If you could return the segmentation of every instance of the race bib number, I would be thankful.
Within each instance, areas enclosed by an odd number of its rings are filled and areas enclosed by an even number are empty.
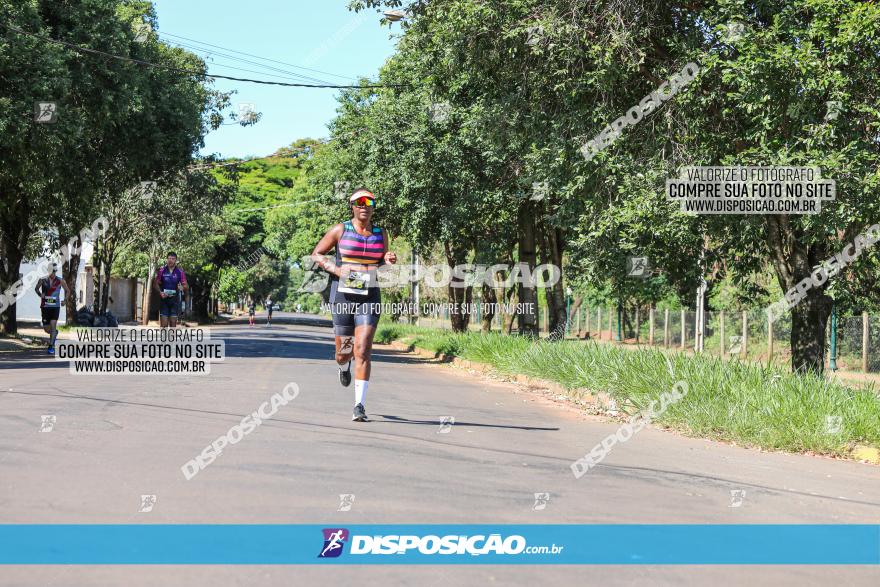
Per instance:
[[[370,282],[372,276],[367,272],[351,271],[345,278],[341,279],[338,288],[339,292],[349,293],[357,295],[367,295]]]
[[[55,306],[59,305],[59,298],[55,296],[47,296],[43,299],[45,300],[45,305],[48,306]]]
[[[164,289],[164,294],[165,292],[166,296],[174,296],[177,294],[177,290],[173,289]]]

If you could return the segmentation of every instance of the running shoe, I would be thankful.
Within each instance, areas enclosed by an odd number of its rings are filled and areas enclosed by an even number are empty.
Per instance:
[[[341,367],[339,367],[339,380],[342,385],[346,387],[350,385],[352,378],[350,368],[351,370],[351,361],[349,361],[345,370]]]
[[[54,346],[49,346],[47,349],[47,354],[50,355],[54,355],[55,353],[55,351]]]
[[[359,403],[355,406],[353,411],[352,420],[355,421],[362,422],[367,421],[367,416],[365,411],[364,405]]]

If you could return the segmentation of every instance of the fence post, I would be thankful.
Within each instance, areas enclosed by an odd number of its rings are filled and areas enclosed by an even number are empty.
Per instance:
[[[664,347],[668,349],[670,341],[669,322],[669,310],[668,308],[664,310]]]
[[[725,313],[722,309],[719,314],[719,322],[720,344],[720,355],[722,358],[725,354],[725,347],[726,349],[725,340]]]
[[[744,358],[747,357],[748,326],[748,316],[747,311],[742,311],[742,334],[741,349],[741,353]]]
[[[773,355],[773,341],[773,325],[770,312],[767,312],[768,341],[768,366],[772,365]]]
[[[867,311],[864,311],[862,317],[862,371],[866,373],[868,372],[869,323],[869,316]]]
[[[682,309],[681,312],[681,341],[680,346],[682,350],[686,348],[686,310]]]
[[[654,342],[654,309],[652,306],[649,310],[649,340],[648,344],[653,346]]]
[[[614,314],[613,308],[609,308],[608,315],[609,342],[612,342],[614,338],[613,322],[613,318]]]
[[[590,309],[588,306],[586,309],[585,322],[586,322],[585,326],[586,336],[585,338],[590,338],[590,329],[591,323],[590,325],[591,320]]]
[[[836,362],[837,356],[837,319],[836,304],[832,303],[830,343],[830,352],[829,367],[831,371],[837,371],[837,366]]]
[[[601,305],[597,310],[597,338],[600,342],[602,338],[602,331],[601,333],[602,328],[601,313]]]
[[[641,318],[640,313],[640,309],[637,305],[635,312],[635,317],[636,325],[635,336],[636,344],[639,344],[640,340],[640,327],[641,323],[640,320]]]
[[[545,305],[543,315],[544,313],[544,331],[549,334],[550,330],[549,329],[549,308]]]
[[[575,336],[576,338],[580,338],[581,332],[581,317],[582,311],[580,307],[575,311],[577,312],[576,321],[576,332]]]

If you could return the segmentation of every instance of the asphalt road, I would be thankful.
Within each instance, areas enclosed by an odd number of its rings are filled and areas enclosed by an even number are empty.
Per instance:
[[[880,523],[880,468],[848,462],[749,450],[648,429],[615,448],[601,465],[577,481],[568,466],[618,427],[538,394],[386,348],[375,351],[373,375],[366,403],[371,422],[351,423],[353,388],[342,388],[336,380],[330,330],[278,315],[272,328],[235,323],[212,330],[226,341],[227,360],[205,376],[70,375],[67,366],[36,352],[0,354],[0,523],[236,523],[347,524],[784,523]],[[385,585],[524,585],[569,583],[583,585],[880,585],[880,569],[873,567],[779,566],[437,566],[108,566],[0,567],[0,585]],[[188,482],[179,467],[291,381],[301,388],[297,398]],[[39,432],[43,414],[57,417],[51,433]],[[151,512],[139,512],[144,494],[157,496]],[[350,511],[340,511],[340,494],[355,495]],[[535,510],[535,493],[550,493],[546,508]],[[455,417],[448,433],[439,433],[443,416]],[[745,491],[740,505],[732,507],[731,491]]]

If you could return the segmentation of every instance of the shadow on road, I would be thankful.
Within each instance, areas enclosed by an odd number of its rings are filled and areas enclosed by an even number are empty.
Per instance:
[[[454,424],[455,427],[478,427],[508,429],[528,430],[551,431],[558,431],[559,427],[537,427],[525,426],[507,425],[487,424],[457,421],[457,419]],[[383,418],[383,422],[391,423],[423,425],[438,426],[441,422],[438,420],[412,420],[396,416],[381,414],[376,414],[375,416]]]
[[[295,330],[274,325],[268,328],[264,326],[249,327],[244,323],[229,324],[238,328],[218,330],[212,333],[212,339],[224,341],[226,359],[271,358],[302,359],[317,361],[327,361],[333,364],[333,351],[334,339],[331,331],[305,330]],[[0,353],[0,370],[35,369],[58,369],[69,370],[69,363],[65,361],[57,361],[47,355],[44,349]],[[427,359],[399,350],[374,348],[372,358],[374,363],[409,364],[420,364],[442,362],[441,359]]]

